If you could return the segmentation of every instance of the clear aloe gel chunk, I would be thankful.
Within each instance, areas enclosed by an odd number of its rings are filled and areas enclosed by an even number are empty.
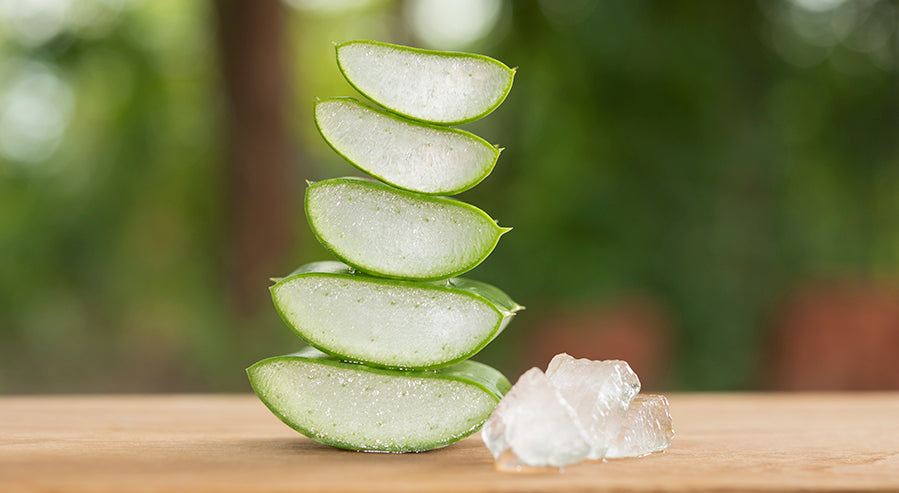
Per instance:
[[[313,183],[307,188],[305,200],[306,215],[313,232],[321,243],[342,261],[361,271],[378,276],[414,280],[438,280],[456,276],[473,268],[489,255],[507,228],[501,228],[486,213],[471,205],[455,200],[412,193],[378,183],[352,178],[336,178]]]
[[[532,368],[522,375],[503,399],[482,429],[481,437],[495,459],[498,469],[511,471],[524,470],[530,467],[559,467],[578,462],[586,458],[591,448],[591,443],[587,432],[571,406],[538,368]]]
[[[341,71],[349,83],[367,97],[391,111],[415,119],[440,124],[450,125],[472,121],[484,117],[502,103],[511,88],[515,71],[498,61],[481,55],[431,51],[371,41],[353,41],[337,45],[337,61]]]
[[[286,424],[314,440],[343,449],[390,452],[415,452],[446,446],[477,431],[486,420],[510,385],[503,375],[491,367],[470,360],[436,371],[422,372],[378,369],[359,364],[342,362],[310,348],[299,353],[266,359],[251,366],[247,371],[252,386],[262,402]]]
[[[385,279],[352,272],[347,265],[337,262],[318,262],[304,266],[271,287],[274,304],[284,321],[307,343],[327,353],[345,359],[388,368],[432,369],[448,365],[471,357],[499,334],[521,307],[498,288],[476,281],[457,278],[445,281],[426,283]]]
[[[575,358],[565,353],[555,355],[550,362],[545,373],[547,378],[576,412],[591,441],[591,448],[588,458],[594,460],[601,459],[606,455],[607,449],[616,442],[626,418],[631,402],[640,390],[640,383],[636,374],[625,361],[615,360],[595,361],[583,358]]]
[[[491,173],[500,153],[499,149],[473,134],[456,129],[419,123],[368,107],[350,98],[332,98],[316,102],[314,111],[316,124],[325,141],[338,153],[358,168],[372,176],[397,187],[412,191],[429,194],[452,195],[473,187]]]
[[[656,394],[638,394],[629,406],[623,427],[616,441],[608,450],[605,458],[636,457],[660,452],[668,448],[672,442],[674,435],[668,401],[665,396]]]

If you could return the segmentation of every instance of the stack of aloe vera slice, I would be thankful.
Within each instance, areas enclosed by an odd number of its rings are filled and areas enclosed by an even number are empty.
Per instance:
[[[260,399],[285,423],[315,440],[345,449],[396,452],[422,451],[448,445],[480,429],[511,384],[497,369],[467,360],[497,336],[521,307],[495,286],[459,277],[486,258],[506,231],[481,209],[447,197],[475,186],[492,171],[501,150],[473,134],[448,126],[482,118],[498,106],[510,90],[515,72],[496,60],[477,55],[428,51],[369,41],[353,41],[336,46],[338,66],[350,84],[384,109],[374,108],[350,98],[325,99],[315,103],[315,121],[325,141],[337,152],[374,179],[333,178],[308,185],[305,200],[306,216],[317,239],[341,261],[316,262],[300,268],[271,287],[274,304],[284,321],[311,347],[299,353],[262,360],[248,369],[249,380]]]

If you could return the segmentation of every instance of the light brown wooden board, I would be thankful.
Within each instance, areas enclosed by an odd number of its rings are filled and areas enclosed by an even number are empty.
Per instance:
[[[669,451],[648,457],[579,464],[558,473],[520,474],[497,472],[478,434],[445,449],[419,454],[376,454],[340,451],[304,438],[278,421],[253,395],[0,397],[0,492],[62,491],[271,492],[329,491],[356,492],[506,491],[513,492],[548,491],[899,491],[899,393],[858,394],[670,394],[676,437]]]

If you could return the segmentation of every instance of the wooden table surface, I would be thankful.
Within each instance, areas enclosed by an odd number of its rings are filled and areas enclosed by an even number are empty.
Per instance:
[[[648,457],[578,464],[558,473],[513,474],[496,471],[478,434],[444,449],[418,454],[373,454],[342,451],[315,443],[281,424],[253,395],[82,396],[0,397],[0,492],[62,491],[269,492],[334,491],[388,492],[472,491],[888,491],[899,492],[899,392],[846,394],[669,394],[677,437],[668,451]]]

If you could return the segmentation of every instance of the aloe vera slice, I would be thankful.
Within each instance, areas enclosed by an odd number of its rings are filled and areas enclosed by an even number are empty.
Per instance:
[[[314,440],[340,448],[369,451],[404,452],[422,451],[446,446],[478,430],[486,420],[510,385],[503,375],[491,367],[470,360],[436,371],[423,372],[376,369],[364,365],[342,362],[310,348],[297,354],[266,359],[247,368],[249,381],[262,402],[286,424]]]
[[[471,357],[499,334],[522,307],[497,288],[477,281],[458,278],[430,283],[424,283],[377,278],[353,272],[346,264],[331,261],[307,264],[274,285],[271,290],[274,303],[283,320],[307,343],[334,356],[375,366],[394,368],[431,369],[449,365]]]
[[[336,46],[338,66],[348,82],[368,98],[396,113],[418,120],[448,125],[474,121],[487,115],[502,103],[511,88],[515,71],[498,61],[481,55],[432,51],[371,41],[351,41]]]
[[[430,194],[452,195],[473,187],[491,172],[500,153],[499,149],[477,136],[457,129],[419,123],[368,107],[350,98],[332,98],[316,102],[314,111],[316,124],[326,142],[339,154],[363,171],[378,179],[403,189]]]
[[[364,272],[378,276],[414,280],[435,280],[449,278],[470,270],[488,256],[508,228],[501,228],[485,213],[476,207],[455,200],[412,193],[378,183],[352,178],[336,178],[313,183],[307,188],[305,200],[306,215],[312,230],[321,243],[342,261]]]

